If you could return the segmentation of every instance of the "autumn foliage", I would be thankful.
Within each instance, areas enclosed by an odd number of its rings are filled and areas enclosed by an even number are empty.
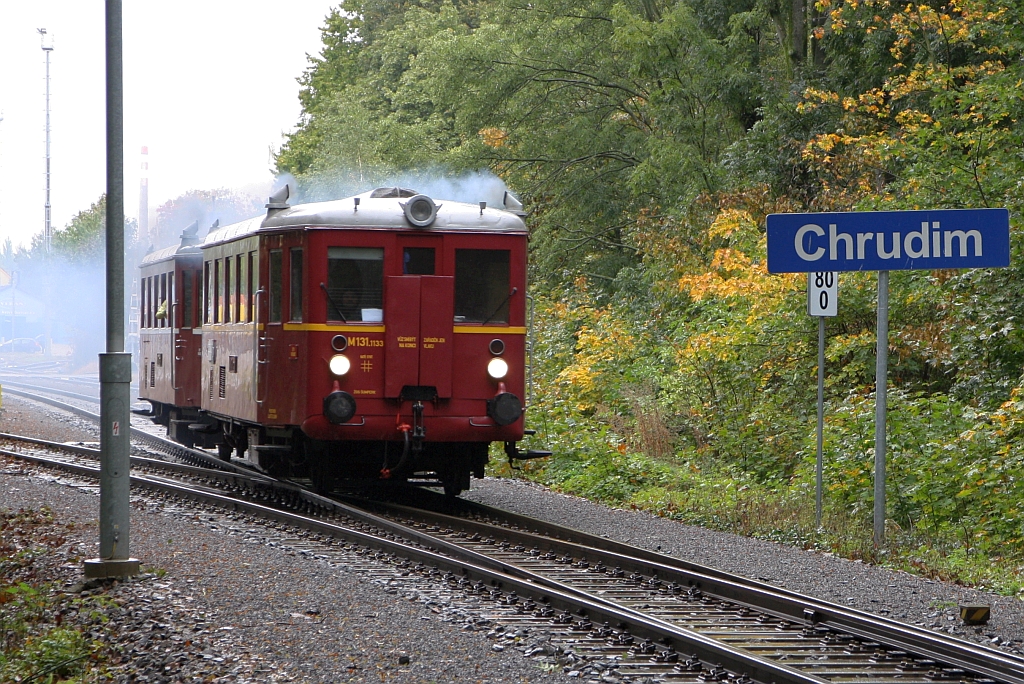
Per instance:
[[[325,50],[308,71],[305,120],[278,157],[280,167],[312,180],[322,168],[491,170],[522,195],[529,211],[533,292],[536,303],[531,424],[553,459],[527,464],[527,473],[557,487],[706,524],[878,557],[870,545],[875,325],[874,274],[842,274],[839,313],[826,327],[826,519],[823,533],[812,526],[817,323],[805,314],[804,276],[766,273],[765,216],[775,212],[1007,206],[1011,210],[1013,255],[1009,270],[893,272],[890,285],[890,520],[893,557],[918,569],[938,568],[983,582],[989,558],[1024,558],[1016,521],[1024,473],[1021,403],[1024,362],[1021,232],[1024,17],[1019,7],[982,0],[904,3],[887,0],[817,0],[793,16],[794,3],[644,0],[420,2],[398,4],[346,0],[325,26]]]

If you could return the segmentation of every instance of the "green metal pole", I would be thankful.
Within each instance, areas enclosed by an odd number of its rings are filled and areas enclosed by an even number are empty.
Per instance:
[[[139,561],[130,557],[130,454],[129,450],[131,355],[124,352],[124,262],[122,20],[121,0],[106,0],[107,164],[106,253],[106,353],[99,355],[101,414],[100,533],[100,558],[85,563],[85,577],[121,577],[139,573]]]
[[[875,548],[880,548],[884,544],[886,505],[886,448],[887,381],[888,341],[888,319],[889,271],[878,271],[877,331],[876,350],[876,397],[875,430],[874,487],[874,513],[873,540]]]
[[[817,420],[816,479],[816,527],[820,528],[822,523],[823,505],[823,412],[825,349],[825,316],[818,316],[818,359]]]

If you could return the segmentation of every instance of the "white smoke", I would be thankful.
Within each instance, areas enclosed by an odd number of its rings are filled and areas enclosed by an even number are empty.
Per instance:
[[[287,182],[291,184],[294,190],[290,203],[325,201],[352,196],[380,187],[398,187],[407,188],[425,194],[438,201],[444,200],[473,203],[484,201],[490,206],[502,207],[507,186],[502,179],[488,170],[466,172],[456,175],[433,170],[392,173],[375,173],[364,168],[359,170],[335,170],[330,172],[310,174],[297,178],[289,174],[281,174],[274,185],[280,187]]]

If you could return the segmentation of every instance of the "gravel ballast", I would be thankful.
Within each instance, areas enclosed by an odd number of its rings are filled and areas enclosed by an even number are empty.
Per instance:
[[[529,482],[489,478],[474,482],[474,489],[464,494],[465,498],[653,550],[762,581],[834,603],[937,630],[1018,654],[1024,649],[1024,603],[1019,598],[1002,596],[832,556],[828,554],[686,525],[639,511],[614,509],[576,497],[557,493]],[[961,603],[992,605],[992,620],[984,627],[966,627],[959,621],[957,605]]]
[[[113,616],[128,625],[113,636],[122,654],[120,677],[129,682],[131,667],[141,666],[133,681],[438,681],[499,682],[575,681],[510,647],[500,652],[481,629],[471,632],[451,607],[428,600],[416,591],[346,565],[331,564],[246,531],[247,525],[212,524],[201,514],[190,515],[141,495],[132,499],[132,554],[160,572],[104,589],[140,614]],[[688,526],[637,511],[612,509],[523,482],[490,478],[476,481],[464,497],[762,580],[827,600],[1017,652],[1024,638],[1024,607],[1019,601],[773,543]],[[67,543],[54,553],[51,570],[71,590],[81,579],[80,560],[96,554],[98,501],[95,491],[8,461],[0,474],[0,509],[52,507],[58,522],[76,521]],[[27,402],[5,398],[0,430],[59,440],[94,440],[89,427]],[[964,627],[956,617],[957,602],[992,604],[992,621],[983,628]]]

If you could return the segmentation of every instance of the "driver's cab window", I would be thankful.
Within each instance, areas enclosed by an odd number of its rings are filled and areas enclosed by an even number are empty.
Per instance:
[[[349,322],[381,322],[383,318],[383,266],[384,252],[382,248],[330,247],[328,251],[327,320]]]

